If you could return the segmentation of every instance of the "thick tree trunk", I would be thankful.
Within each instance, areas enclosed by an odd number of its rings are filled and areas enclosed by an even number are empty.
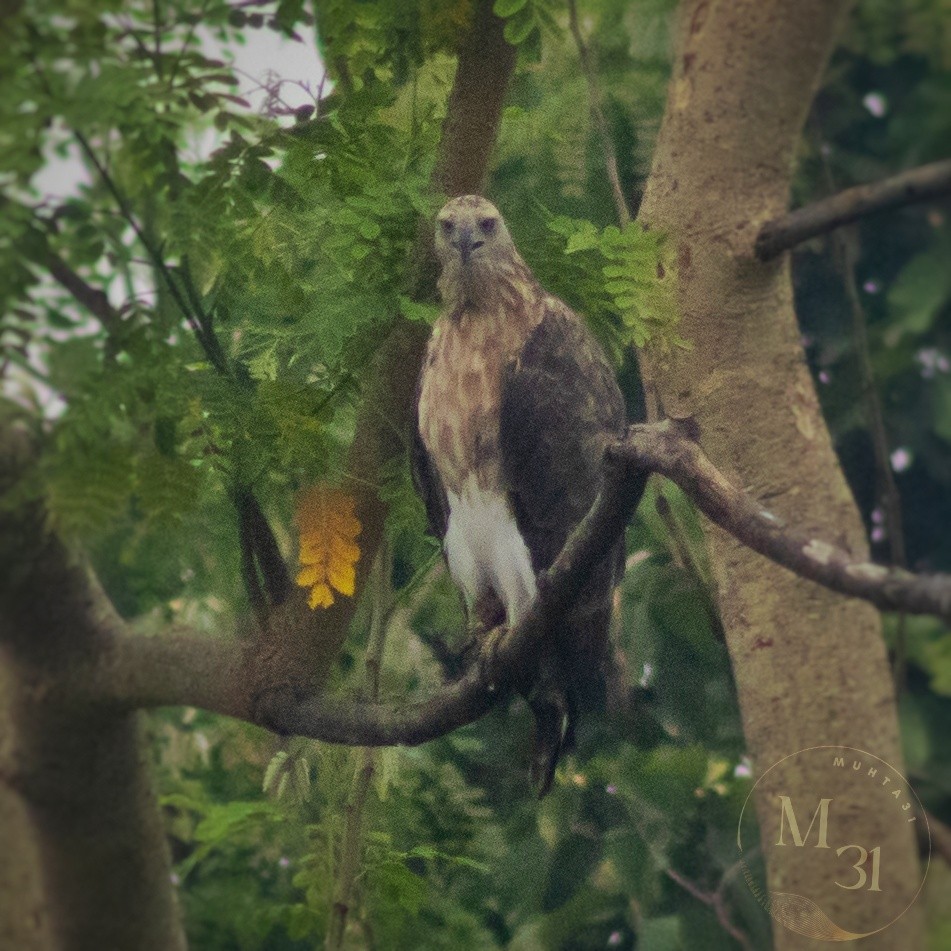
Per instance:
[[[794,311],[788,256],[765,265],[755,260],[754,241],[762,224],[785,210],[796,144],[815,90],[849,5],[848,0],[685,0],[667,108],[640,217],[644,223],[670,233],[678,248],[681,332],[694,349],[648,356],[648,373],[656,400],[667,415],[697,421],[704,449],[717,466],[785,520],[861,554],[867,550],[863,527],[835,456],[803,355]],[[866,604],[842,598],[773,565],[712,526],[708,538],[748,746],[759,775],[788,754],[826,743],[864,749],[902,768],[895,697],[877,612]],[[920,878],[911,827],[893,822],[870,783],[863,827],[879,812],[878,844],[891,863],[890,880],[907,883],[877,898],[897,915],[913,898]],[[822,789],[816,774],[804,768],[794,776],[795,788],[773,789],[767,778],[756,803],[761,820],[775,811],[778,792],[801,802],[811,818]],[[770,892],[808,894],[805,871],[792,872],[769,840],[765,844]],[[920,928],[914,908],[887,930],[860,943],[863,948],[915,948]],[[777,949],[816,947],[817,943],[776,926]],[[833,918],[848,892],[832,887],[824,910]]]
[[[0,948],[15,948],[24,951],[51,951],[54,946],[42,880],[42,866],[38,844],[34,835],[27,801],[18,785],[18,737],[14,726],[15,710],[19,705],[20,688],[16,676],[16,671],[6,650],[0,647],[0,827],[2,831],[3,859],[0,863]]]
[[[17,871],[5,873],[0,892],[0,934],[15,937],[5,948],[132,949],[139,951],[172,951],[186,947],[170,876],[170,858],[135,714],[99,710],[83,688],[82,671],[93,671],[98,654],[119,622],[103,593],[55,538],[43,534],[40,511],[32,507],[0,518],[0,576],[3,580],[3,611],[0,617],[0,683],[5,687],[0,722],[0,766],[3,786],[0,801],[4,845],[14,846],[3,862]],[[0,488],[29,457],[24,440],[8,431],[0,449]]]

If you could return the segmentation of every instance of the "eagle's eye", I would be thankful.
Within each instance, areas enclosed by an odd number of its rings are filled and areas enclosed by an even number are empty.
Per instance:
[[[449,219],[445,219],[441,221],[441,225],[443,233],[447,235],[451,233],[453,228],[453,222]]]
[[[487,235],[493,233],[496,227],[497,219],[493,218],[483,218],[479,223],[482,231]]]

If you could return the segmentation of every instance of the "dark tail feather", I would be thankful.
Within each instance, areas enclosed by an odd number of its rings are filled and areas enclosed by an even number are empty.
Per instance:
[[[609,595],[598,600],[591,606],[577,605],[568,620],[554,631],[552,646],[539,657],[536,681],[526,698],[534,716],[534,723],[530,777],[540,799],[550,790],[557,764],[561,756],[575,748],[578,743],[585,745],[583,737],[603,726],[604,715],[617,716],[623,707],[627,679],[623,654],[616,649],[611,636],[612,609]]]
[[[551,669],[541,675],[526,698],[534,717],[531,754],[530,779],[539,799],[543,798],[550,790],[558,761],[566,747],[572,718],[571,705],[567,694],[554,675],[555,671]]]

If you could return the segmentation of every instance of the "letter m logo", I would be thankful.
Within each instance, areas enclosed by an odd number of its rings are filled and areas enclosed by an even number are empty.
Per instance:
[[[781,811],[779,837],[777,845],[782,846],[786,845],[783,838],[785,827],[788,820],[789,830],[795,847],[803,847],[810,834],[818,816],[819,821],[818,838],[815,848],[829,848],[827,839],[828,829],[828,814],[831,798],[820,799],[818,807],[813,814],[812,819],[804,837],[800,833],[800,828],[790,798],[786,796],[780,796]]]

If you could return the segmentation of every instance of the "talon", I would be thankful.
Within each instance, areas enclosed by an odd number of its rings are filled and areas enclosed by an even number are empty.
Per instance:
[[[486,685],[488,692],[493,693],[497,692],[499,679],[496,675],[497,655],[497,649],[500,642],[507,632],[507,627],[497,627],[485,632],[481,643],[478,658],[481,678]]]

